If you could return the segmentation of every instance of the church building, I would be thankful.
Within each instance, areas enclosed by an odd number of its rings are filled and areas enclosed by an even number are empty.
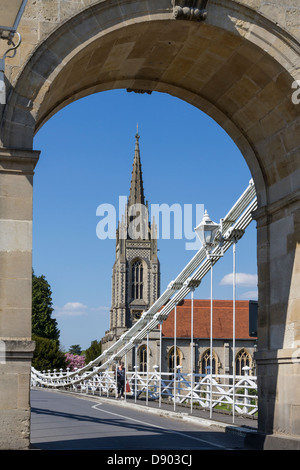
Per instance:
[[[139,142],[140,137],[137,132],[136,137],[130,191],[125,213],[117,229],[115,260],[112,272],[112,301],[110,313],[110,328],[101,340],[103,352],[120,338],[160,296],[160,265],[157,254],[157,228],[154,220],[150,224],[148,214],[148,203],[145,199]],[[162,372],[174,372],[174,365],[180,365],[183,373],[189,373],[192,353],[195,373],[206,373],[210,358],[210,300],[194,300],[193,313],[193,338],[191,342],[191,299],[184,299],[176,309],[176,352],[174,348],[174,310],[169,315],[162,325],[161,361],[162,365]],[[256,331],[250,331],[249,324],[250,313],[258,306],[256,301],[236,301],[235,347],[233,350],[233,303],[229,300],[213,300],[213,373],[222,374],[232,374],[234,360],[236,367],[236,371],[243,374],[243,366],[249,366],[252,374],[255,373],[253,355],[256,349]],[[152,371],[160,362],[160,332],[158,328],[149,334],[148,341],[146,337],[127,358],[128,371],[136,364],[141,372]]]
[[[137,132],[136,137],[131,183],[126,211],[117,229],[115,261],[112,273],[112,301],[110,313],[110,329],[102,340],[103,350],[107,349],[114,342],[139,319],[143,312],[148,310],[151,305],[160,297],[160,267],[157,252],[156,226],[154,221],[150,225],[148,214],[148,202],[145,200],[139,144],[140,137]]]

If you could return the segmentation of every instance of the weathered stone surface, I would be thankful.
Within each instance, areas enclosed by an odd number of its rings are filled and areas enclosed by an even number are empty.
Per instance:
[[[0,416],[1,420],[0,439],[0,449],[4,450],[9,449],[28,449],[30,436],[30,401],[29,397],[30,383],[30,368],[32,356],[34,349],[34,342],[25,340],[11,340],[0,338],[5,342],[5,346],[6,357],[4,363],[0,363],[0,391],[1,403]]]
[[[291,0],[279,3],[275,0],[209,0],[207,20],[201,22],[174,20],[171,0],[29,0],[19,28],[23,41],[14,58],[6,61],[8,100],[2,114],[0,141],[3,148],[20,150],[0,151],[0,203],[2,224],[0,254],[5,263],[0,267],[1,283],[4,289],[0,306],[4,308],[0,325],[5,336],[26,337],[29,333],[30,263],[29,258],[31,242],[30,222],[31,204],[30,188],[36,155],[22,157],[22,149],[31,149],[35,132],[57,111],[74,100],[95,92],[117,88],[165,92],[185,100],[208,114],[219,123],[239,147],[251,171],[257,190],[259,209],[256,215],[258,227],[259,319],[259,348],[258,367],[261,386],[260,409],[261,431],[284,433],[300,437],[299,402],[295,395],[300,380],[298,363],[294,361],[299,339],[299,273],[300,105],[292,102],[293,82],[300,78],[300,8],[298,0]],[[14,281],[26,293],[23,307],[17,295],[14,301],[12,294]],[[24,234],[18,240],[7,235],[17,230]],[[286,385],[291,382],[295,391],[286,393]],[[6,45],[0,43],[1,53]]]
[[[32,177],[34,168],[38,158],[38,152],[5,150],[1,149],[0,154],[0,275],[0,340],[5,346],[5,362],[0,364],[0,415],[1,420],[0,437],[0,449],[25,449],[29,447],[30,429],[30,408],[29,397],[31,360],[35,344],[31,340],[31,307],[32,273],[31,263],[32,257]]]

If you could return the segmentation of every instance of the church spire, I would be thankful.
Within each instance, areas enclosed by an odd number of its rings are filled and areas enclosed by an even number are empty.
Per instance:
[[[140,137],[138,133],[138,128],[135,136],[136,140],[135,145],[135,149],[133,165],[131,182],[130,191],[128,202],[128,207],[134,204],[145,204],[144,192],[142,174],[141,162],[140,158],[139,139]]]

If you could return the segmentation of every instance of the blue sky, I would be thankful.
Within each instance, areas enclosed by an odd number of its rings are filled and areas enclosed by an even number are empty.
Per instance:
[[[196,205],[201,205],[216,223],[224,216],[248,185],[251,174],[239,150],[223,129],[210,118],[193,106],[166,94],[153,93],[149,95],[129,93],[124,90],[115,90],[92,95],[67,106],[50,119],[35,136],[34,149],[42,152],[35,171],[34,185],[33,234],[33,268],[37,275],[44,274],[51,286],[54,310],[53,316],[57,319],[62,347],[66,350],[73,344],[80,344],[83,350],[95,339],[99,340],[109,328],[109,312],[111,301],[111,277],[115,254],[115,239],[98,239],[95,229],[101,218],[95,214],[100,204],[111,204],[118,212],[119,196],[128,196],[134,152],[136,127],[138,122],[145,195],[150,204],[191,204],[193,219],[189,229],[196,225]],[[238,275],[237,299],[256,299],[256,227],[253,221],[237,247],[237,268]],[[174,239],[174,233],[171,229],[171,240],[158,239],[159,256],[161,267],[161,293],[196,252],[186,248],[187,239]],[[232,269],[232,250],[228,251],[214,269],[214,297],[220,299],[232,299],[232,286],[227,281]],[[210,279],[208,275],[194,295],[198,298],[210,298]]]

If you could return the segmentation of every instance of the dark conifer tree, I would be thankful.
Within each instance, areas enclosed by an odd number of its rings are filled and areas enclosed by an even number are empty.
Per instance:
[[[52,318],[53,307],[52,306],[52,295],[51,288],[44,275],[36,276],[33,271],[32,284],[32,334],[36,336],[54,340],[58,342],[59,340],[60,332],[58,328],[56,319]]]

